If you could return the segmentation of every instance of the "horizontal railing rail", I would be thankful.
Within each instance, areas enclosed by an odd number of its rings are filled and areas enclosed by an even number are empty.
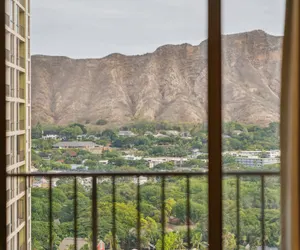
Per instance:
[[[169,171],[163,172],[149,172],[145,171],[131,172],[96,172],[90,171],[88,172],[59,172],[54,173],[44,172],[19,173],[14,174],[10,173],[7,174],[8,177],[46,177],[50,178],[61,177],[105,177],[110,176],[121,177],[126,176],[131,177],[146,176],[153,177],[158,176],[156,177],[165,176],[190,176],[188,177],[197,176],[207,176],[209,171],[201,172],[186,172],[188,171],[176,172]],[[223,173],[224,178],[226,176],[280,176],[280,171],[227,171]]]
[[[77,229],[78,224],[77,219],[77,205],[78,201],[77,194],[77,184],[78,178],[91,178],[92,209],[92,241],[93,249],[97,249],[98,240],[97,235],[98,231],[97,218],[98,220],[97,209],[97,180],[104,177],[110,178],[112,185],[112,195],[111,199],[112,205],[112,245],[110,249],[117,249],[117,238],[116,234],[117,230],[116,217],[116,184],[117,178],[124,177],[137,177],[136,203],[137,215],[136,227],[137,233],[136,248],[141,250],[141,208],[140,177],[156,177],[160,179],[161,201],[161,225],[162,249],[165,249],[166,219],[165,209],[166,203],[166,185],[165,181],[170,177],[181,177],[186,178],[186,227],[187,231],[186,242],[186,249],[192,249],[191,236],[191,226],[189,220],[191,218],[190,195],[190,179],[193,177],[208,177],[208,172],[150,172],[145,171],[141,172],[67,172],[51,173],[43,172],[21,173],[14,174],[8,173],[7,176],[11,178],[18,177],[24,177],[30,180],[34,177],[42,177],[49,180],[49,246],[51,250],[53,246],[53,199],[52,193],[54,188],[53,183],[54,178],[72,178],[74,181],[74,202],[73,206],[74,212],[74,249],[77,249]],[[236,216],[237,220],[236,231],[236,243],[238,247],[241,241],[240,230],[240,183],[242,178],[253,177],[257,177],[260,181],[260,200],[261,198],[260,221],[261,243],[262,249],[265,249],[266,232],[265,227],[265,179],[269,177],[280,177],[280,171],[229,171],[223,173],[223,178],[236,178]],[[24,186],[25,192],[29,190]]]

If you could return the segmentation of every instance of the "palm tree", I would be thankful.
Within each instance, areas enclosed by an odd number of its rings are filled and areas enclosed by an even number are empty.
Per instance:
[[[185,248],[187,247],[186,243],[184,243],[183,239],[183,235],[179,233],[176,233],[176,238],[174,242],[174,246],[173,244],[174,249],[179,250],[187,249]]]
[[[68,250],[74,250],[75,249],[75,245],[73,244],[72,244],[68,246]]]
[[[209,247],[208,246],[207,242],[203,241],[203,237],[202,233],[198,232],[196,232],[192,237],[192,242],[193,248],[195,248],[201,250],[205,250]]]

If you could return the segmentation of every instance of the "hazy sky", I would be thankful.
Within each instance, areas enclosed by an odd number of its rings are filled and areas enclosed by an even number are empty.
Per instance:
[[[62,55],[75,58],[102,57],[115,52],[126,54],[141,54],[154,51],[158,47],[165,44],[176,44],[185,43],[198,44],[207,37],[207,1],[201,0],[49,0],[31,0],[32,26],[32,54]],[[257,29],[262,29],[269,33],[281,35],[283,33],[285,6],[284,0],[223,0],[223,33],[233,33]]]

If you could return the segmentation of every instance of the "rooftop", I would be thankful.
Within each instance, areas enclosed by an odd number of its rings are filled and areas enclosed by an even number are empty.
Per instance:
[[[53,145],[53,147],[95,147],[99,146],[99,145],[91,141],[66,141],[62,142],[59,142]]]

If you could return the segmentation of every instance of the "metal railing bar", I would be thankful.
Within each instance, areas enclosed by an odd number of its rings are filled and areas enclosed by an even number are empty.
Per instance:
[[[52,224],[53,219],[53,215],[52,206],[53,202],[52,191],[52,176],[50,176],[49,179],[49,241],[50,249],[53,249],[53,222]]]
[[[261,238],[262,250],[266,249],[265,248],[265,210],[265,195],[264,191],[265,187],[264,182],[265,184],[265,180],[264,176],[261,176],[261,230],[262,240]]]
[[[236,183],[236,228],[237,232],[236,237],[237,246],[237,250],[239,250],[240,236],[240,176],[237,176]]]
[[[116,189],[115,180],[115,176],[113,176],[112,179],[112,226],[113,242],[113,250],[114,250],[118,249],[115,247],[117,246],[116,241]]]
[[[73,210],[74,208],[74,246],[75,250],[77,250],[77,206],[78,202],[77,189],[77,179],[75,176],[74,181],[74,202],[73,206],[74,204]]]
[[[92,182],[92,249],[95,250],[97,249],[97,178],[94,176],[93,175]]]
[[[137,249],[141,249],[141,214],[140,203],[141,199],[140,190],[140,176],[137,176]]]
[[[186,205],[186,216],[187,234],[187,243],[188,249],[190,249],[192,248],[191,244],[191,240],[190,223],[191,212],[190,205],[190,177],[188,176],[186,176],[186,190],[187,194]]]
[[[166,249],[165,248],[165,176],[162,176],[161,183],[161,217],[162,233],[162,250]]]
[[[36,172],[30,173],[7,173],[7,177],[14,177],[18,176],[27,177],[55,177],[103,177],[107,176],[111,177],[113,176],[117,177],[128,176],[156,176],[160,177],[165,176],[207,176],[209,172],[81,172],[77,172],[71,173],[73,172],[58,173]],[[228,172],[223,172],[222,176],[279,176],[281,172],[277,171],[232,171]]]
[[[28,228],[28,219],[27,221],[28,215],[28,196],[27,183],[27,179],[25,178],[23,178],[24,183],[25,187],[25,216],[24,216],[26,221],[25,234],[27,238],[29,238],[28,235],[29,237]]]

